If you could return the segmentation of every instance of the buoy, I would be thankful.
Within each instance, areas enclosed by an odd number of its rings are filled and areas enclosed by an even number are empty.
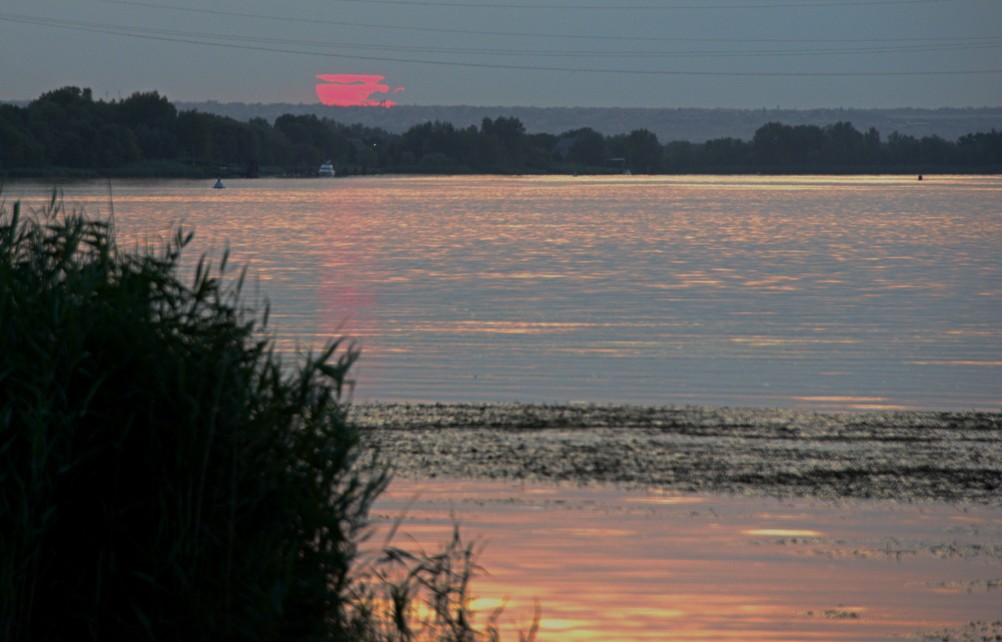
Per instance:
[[[213,187],[215,189],[222,189],[225,187],[222,182],[220,177],[220,179],[217,179],[217,180]]]

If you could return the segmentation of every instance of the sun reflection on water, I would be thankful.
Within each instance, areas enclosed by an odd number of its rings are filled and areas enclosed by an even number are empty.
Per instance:
[[[741,532],[746,535],[759,536],[794,537],[810,537],[815,538],[820,537],[824,534],[820,531],[804,529],[759,528],[761,529],[748,529]]]
[[[480,539],[484,546],[480,562],[489,573],[474,580],[475,604],[484,613],[503,603],[507,604],[501,623],[505,639],[517,639],[517,630],[527,628],[536,599],[542,608],[540,639],[634,641],[671,639],[733,641],[886,639],[997,616],[997,597],[989,587],[1002,574],[1002,513],[999,508],[896,504],[892,502],[826,502],[695,495],[594,486],[560,486],[463,480],[397,480],[376,506],[380,523],[388,524],[407,512],[399,533],[430,549],[447,538],[458,521],[467,540]],[[958,552],[944,555],[944,546]]]

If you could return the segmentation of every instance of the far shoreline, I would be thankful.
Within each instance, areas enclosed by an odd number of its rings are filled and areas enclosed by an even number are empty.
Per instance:
[[[60,167],[15,169],[0,170],[0,181],[62,181],[115,180],[214,180],[218,178],[230,180],[284,179],[295,180],[315,180],[399,177],[546,177],[555,176],[578,177],[616,177],[651,178],[691,176],[724,177],[746,176],[793,177],[815,176],[824,177],[856,177],[869,176],[910,177],[917,180],[933,179],[938,176],[978,176],[993,177],[1002,176],[1002,167],[918,167],[886,168],[800,169],[742,168],[700,171],[645,173],[638,172],[624,175],[622,171],[611,170],[555,171],[422,171],[414,169],[407,171],[369,171],[349,172],[329,177],[275,171],[263,172],[256,176],[248,176],[225,169],[206,171],[202,168],[187,168],[180,166],[164,172],[159,164],[156,169],[137,168],[123,171],[104,171]]]

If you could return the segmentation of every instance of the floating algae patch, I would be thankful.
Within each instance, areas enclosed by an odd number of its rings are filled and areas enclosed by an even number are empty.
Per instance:
[[[353,407],[353,418],[364,428],[363,439],[390,458],[399,476],[597,482],[692,491],[781,496],[808,496],[833,500],[841,498],[877,498],[910,501],[942,500],[992,504],[1002,502],[1002,414],[979,412],[890,412],[825,414],[786,410],[733,408],[499,404],[359,404]]]

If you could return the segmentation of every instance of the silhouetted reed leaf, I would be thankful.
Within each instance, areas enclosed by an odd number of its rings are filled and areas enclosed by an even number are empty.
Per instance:
[[[314,358],[296,370],[281,366],[261,324],[239,300],[245,271],[234,282],[223,283],[227,254],[216,276],[203,256],[190,286],[179,280],[182,252],[193,236],[179,228],[156,253],[123,253],[115,246],[112,225],[64,211],[55,192],[45,208],[26,219],[18,203],[0,219],[0,519],[0,640],[98,639],[348,640],[348,583],[357,545],[351,538],[364,531],[368,508],[387,482],[383,469],[360,459],[355,432],[340,406],[339,386],[354,357],[328,348],[322,355],[338,363],[331,369]]]
[[[374,566],[357,565],[358,546],[367,538],[369,509],[390,478],[377,453],[360,453],[357,429],[348,422],[344,390],[359,349],[341,339],[329,342],[316,354],[302,354],[293,368],[283,364],[267,331],[268,305],[258,317],[240,299],[247,268],[234,280],[224,281],[230,252],[226,249],[214,276],[209,258],[200,256],[188,283],[181,280],[183,250],[192,242],[193,234],[179,227],[161,244],[130,253],[117,248],[113,223],[63,211],[58,190],[45,206],[25,218],[16,202],[8,215],[0,200],[0,637],[11,642],[72,639],[417,642],[496,640],[498,610],[489,616],[485,632],[475,631],[470,592],[478,548],[463,542],[457,529],[443,551],[433,555],[388,546]]]

